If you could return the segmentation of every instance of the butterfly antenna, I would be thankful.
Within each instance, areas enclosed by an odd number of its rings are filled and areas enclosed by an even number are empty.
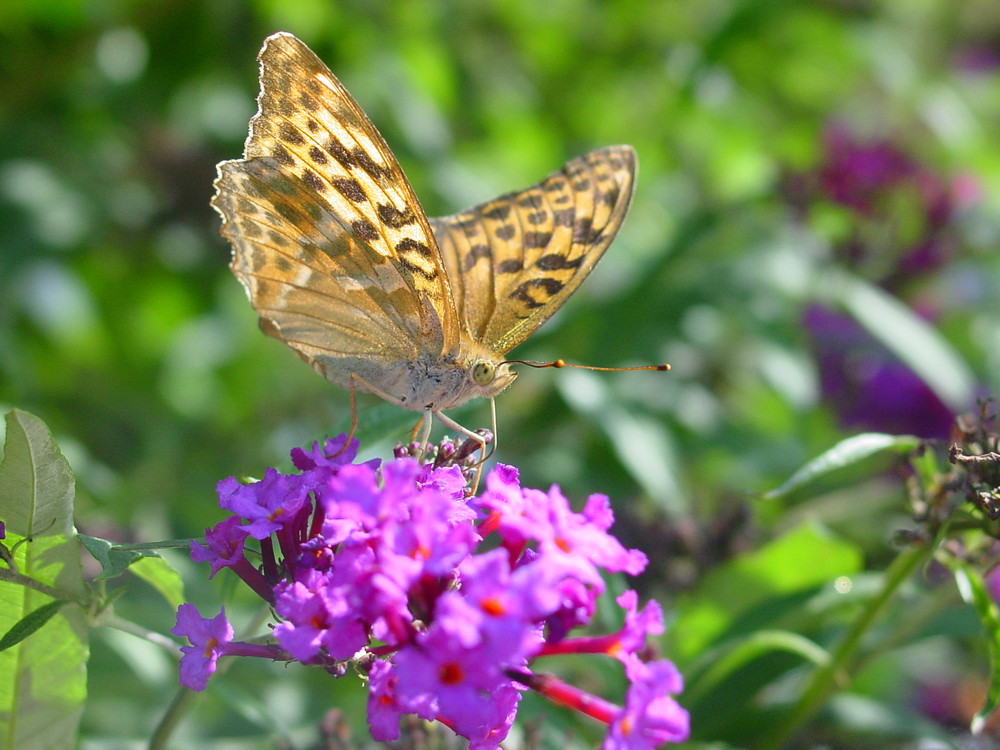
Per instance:
[[[502,363],[509,365],[519,364],[539,369],[546,368],[554,368],[558,369],[567,367],[572,368],[609,372],[620,372],[650,370],[653,371],[669,371],[672,367],[668,364],[627,367],[603,367],[568,363],[561,359],[557,359],[553,361],[546,361],[508,360]]]

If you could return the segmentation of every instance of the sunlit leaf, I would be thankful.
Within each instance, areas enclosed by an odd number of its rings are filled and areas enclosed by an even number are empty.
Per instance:
[[[920,439],[912,436],[898,436],[880,433],[863,433],[843,440],[830,449],[807,463],[777,488],[764,494],[764,499],[778,499],[833,471],[849,466],[881,452],[888,451],[900,454],[914,450],[920,443]]]
[[[0,583],[0,632],[6,633],[7,648],[0,653],[0,750],[27,748],[42,750],[73,747],[86,692],[87,633],[81,608],[12,581]],[[65,593],[67,598],[82,598],[84,589],[79,562],[79,548],[72,534],[74,481],[68,465],[43,422],[26,412],[15,410],[6,415],[6,439],[0,471],[0,518],[7,522],[7,544],[14,549],[13,559],[20,574]]]
[[[976,610],[985,632],[989,655],[990,681],[984,705],[980,708],[973,720],[972,731],[977,734],[982,730],[987,719],[1000,704],[1000,613],[996,604],[989,595],[983,580],[977,572],[964,565],[959,567],[956,563],[954,570],[956,583],[964,600]]]

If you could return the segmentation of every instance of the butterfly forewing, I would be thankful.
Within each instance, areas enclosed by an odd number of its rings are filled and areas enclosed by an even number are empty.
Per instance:
[[[473,337],[502,355],[526,339],[558,309],[589,274],[617,232],[625,216],[633,190],[636,161],[634,150],[628,146],[616,146],[596,150],[574,159],[541,182],[522,191],[511,193],[455,215],[431,220],[455,293],[460,317]]]
[[[231,268],[244,285],[266,331],[288,343],[308,358],[381,356],[386,358],[413,357],[417,351],[412,320],[407,319],[406,309],[413,306],[413,294],[406,281],[391,262],[354,237],[330,214],[330,206],[300,181],[261,159],[222,163],[214,204],[225,217],[223,232],[234,246]]]
[[[458,324],[448,280],[426,217],[396,159],[360,107],[317,56],[293,35],[281,33],[268,37],[261,52],[261,89],[258,114],[252,119],[243,161],[229,162],[221,168],[216,203],[230,225],[223,231],[235,246],[233,268],[243,281],[258,271],[258,257],[247,249],[253,240],[244,229],[256,219],[239,216],[240,206],[225,198],[226,191],[234,191],[238,173],[246,173],[259,195],[251,202],[268,217],[261,229],[265,234],[276,228],[267,224],[277,216],[281,233],[293,242],[284,255],[292,267],[284,277],[292,284],[294,279],[314,281],[307,268],[325,272],[332,280],[314,282],[367,297],[355,311],[340,304],[313,311],[318,321],[358,327],[377,341],[383,332],[377,329],[389,318],[392,334],[409,339],[421,352],[439,355],[458,346]],[[226,204],[237,211],[236,216],[226,213]],[[327,259],[317,264],[316,250]]]

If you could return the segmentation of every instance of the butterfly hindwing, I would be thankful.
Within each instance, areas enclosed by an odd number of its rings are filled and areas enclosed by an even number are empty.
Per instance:
[[[455,293],[461,319],[473,337],[502,355],[526,339],[564,303],[591,271],[616,234],[626,214],[633,190],[636,162],[635,152],[629,145],[601,148],[572,160],[538,184],[482,204],[461,213],[431,220]]]

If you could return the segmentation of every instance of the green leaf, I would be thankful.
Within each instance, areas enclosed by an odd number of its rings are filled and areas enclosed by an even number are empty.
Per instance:
[[[862,433],[843,440],[819,456],[811,460],[778,487],[764,494],[764,499],[778,499],[828,473],[851,465],[878,453],[888,451],[901,454],[914,450],[920,443],[920,439],[913,436],[898,436],[881,433]]]
[[[706,575],[697,589],[678,603],[676,620],[669,633],[675,645],[671,653],[683,663],[695,658],[712,645],[764,627],[775,628],[782,617],[801,609],[801,596],[811,594],[818,587],[830,585],[838,577],[855,575],[862,567],[862,554],[853,544],[832,535],[823,527],[813,522],[798,527],[752,554],[742,556],[714,569]]]
[[[175,609],[185,602],[183,582],[178,572],[163,558],[159,556],[151,556],[137,561],[131,566],[131,570],[135,575],[144,580],[160,593],[171,607]]]
[[[743,666],[755,659],[772,652],[782,651],[800,656],[806,662],[817,665],[829,664],[830,653],[811,640],[797,633],[781,630],[760,630],[749,635],[731,639],[703,653],[685,672],[686,681],[690,680],[695,689],[685,689],[685,700],[692,702],[697,701],[700,696],[706,694]]]
[[[13,647],[38,630],[56,614],[67,602],[63,600],[54,600],[35,609],[19,621],[0,638],[0,651]]]
[[[139,560],[149,557],[158,557],[157,553],[152,550],[129,548],[125,548],[107,540],[81,534],[77,537],[83,545],[102,566],[102,572],[94,579],[99,581],[120,576],[132,565]]]
[[[72,523],[72,506],[75,490],[74,478],[68,464],[53,441],[46,425],[36,417],[26,412],[14,410],[5,415],[6,429],[3,462],[0,466],[0,519],[5,522],[8,533],[34,538],[58,535],[70,536],[73,532]]]
[[[0,750],[59,750],[75,746],[78,725],[86,695],[87,632],[81,607],[72,605],[61,607],[57,613],[48,610],[64,603],[34,589],[10,582],[0,582],[0,630],[16,638],[19,627],[35,627],[34,632],[0,653]],[[0,471],[0,518],[7,522],[8,542],[15,547],[14,560],[20,574],[66,593],[67,598],[84,599],[84,587],[79,560],[79,548],[73,537],[72,507],[75,490],[72,473],[45,425],[36,417],[16,409],[6,415],[6,439]]]
[[[986,721],[1000,704],[1000,614],[997,606],[989,595],[983,580],[977,571],[956,562],[953,566],[957,586],[964,600],[975,609],[986,633],[989,655],[990,681],[985,703],[973,719],[971,729],[974,734],[978,734],[982,729]]]

